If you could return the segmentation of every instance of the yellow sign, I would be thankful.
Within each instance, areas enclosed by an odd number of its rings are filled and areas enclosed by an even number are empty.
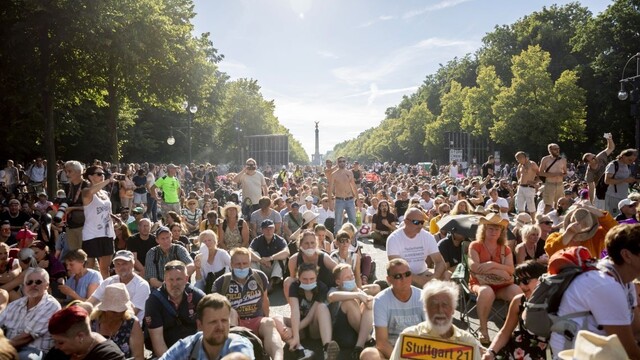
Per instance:
[[[460,344],[449,341],[412,335],[401,335],[399,343],[401,346],[400,359],[422,360],[433,359],[474,360],[473,346],[465,344]]]

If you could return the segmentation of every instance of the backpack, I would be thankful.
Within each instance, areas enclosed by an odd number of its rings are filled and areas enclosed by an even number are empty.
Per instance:
[[[595,195],[597,199],[604,200],[609,185],[605,183],[606,173],[604,173],[599,179],[596,184],[595,189]],[[614,178],[619,169],[619,164],[617,160],[613,160],[614,168],[614,172],[613,176]],[[615,190],[617,191],[617,185],[614,185]]]
[[[237,223],[237,227],[239,232],[242,233],[244,221],[242,218],[239,218]],[[222,224],[223,232],[226,232],[228,225],[226,219],[225,219]]]
[[[575,278],[579,275],[588,271],[597,270],[597,259],[593,259],[588,249],[581,246],[564,248],[551,256],[548,266],[548,272],[541,276],[538,284],[525,304],[524,321],[526,329],[538,336],[548,339],[553,331],[559,333],[572,342],[579,329],[577,324],[569,319],[589,315],[590,311],[573,313],[562,316],[556,316],[564,293]],[[587,325],[585,320],[583,328]]]
[[[255,360],[269,360],[270,358],[266,352],[263,346],[262,340],[248,328],[240,326],[235,326],[230,328],[229,334],[235,334],[243,337],[249,340],[253,347],[254,354]]]

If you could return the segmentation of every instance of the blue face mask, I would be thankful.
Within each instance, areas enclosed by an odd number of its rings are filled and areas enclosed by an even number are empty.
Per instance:
[[[350,291],[355,289],[357,285],[355,280],[346,280],[344,281],[343,282],[343,286],[342,284],[343,289]]]
[[[306,284],[301,283],[299,286],[301,289],[305,290],[310,291],[316,288],[317,284],[316,282],[312,282],[314,283]]]
[[[233,274],[238,278],[244,279],[245,278],[249,275],[249,267],[241,269],[233,268]]]

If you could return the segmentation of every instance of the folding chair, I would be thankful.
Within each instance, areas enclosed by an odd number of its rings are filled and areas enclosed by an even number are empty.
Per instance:
[[[458,311],[460,314],[460,321],[467,325],[469,332],[476,337],[480,336],[479,330],[480,326],[479,320],[476,315],[473,319],[470,315],[476,310],[477,304],[477,295],[471,291],[469,284],[469,274],[468,257],[469,241],[465,241],[461,243],[462,253],[462,261],[456,268],[450,280],[456,282],[460,287],[460,295],[458,303]],[[509,303],[500,299],[495,299],[489,316],[488,321],[495,323],[498,328],[502,326],[506,317]]]

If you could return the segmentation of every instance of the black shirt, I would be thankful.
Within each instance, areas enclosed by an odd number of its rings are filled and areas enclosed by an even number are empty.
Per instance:
[[[450,267],[458,265],[462,260],[462,249],[461,245],[456,247],[451,238],[449,234],[447,236],[438,242],[438,247],[439,251],[443,257],[444,261],[448,263]]]
[[[397,213],[397,217],[400,217],[404,215],[409,206],[409,204],[410,200],[408,199],[406,200],[396,200],[394,204]]]
[[[147,252],[152,248],[156,246],[157,244],[155,236],[150,234],[148,240],[142,240],[138,232],[127,239],[127,250],[128,250],[137,254],[137,261],[141,263],[144,267]]]

